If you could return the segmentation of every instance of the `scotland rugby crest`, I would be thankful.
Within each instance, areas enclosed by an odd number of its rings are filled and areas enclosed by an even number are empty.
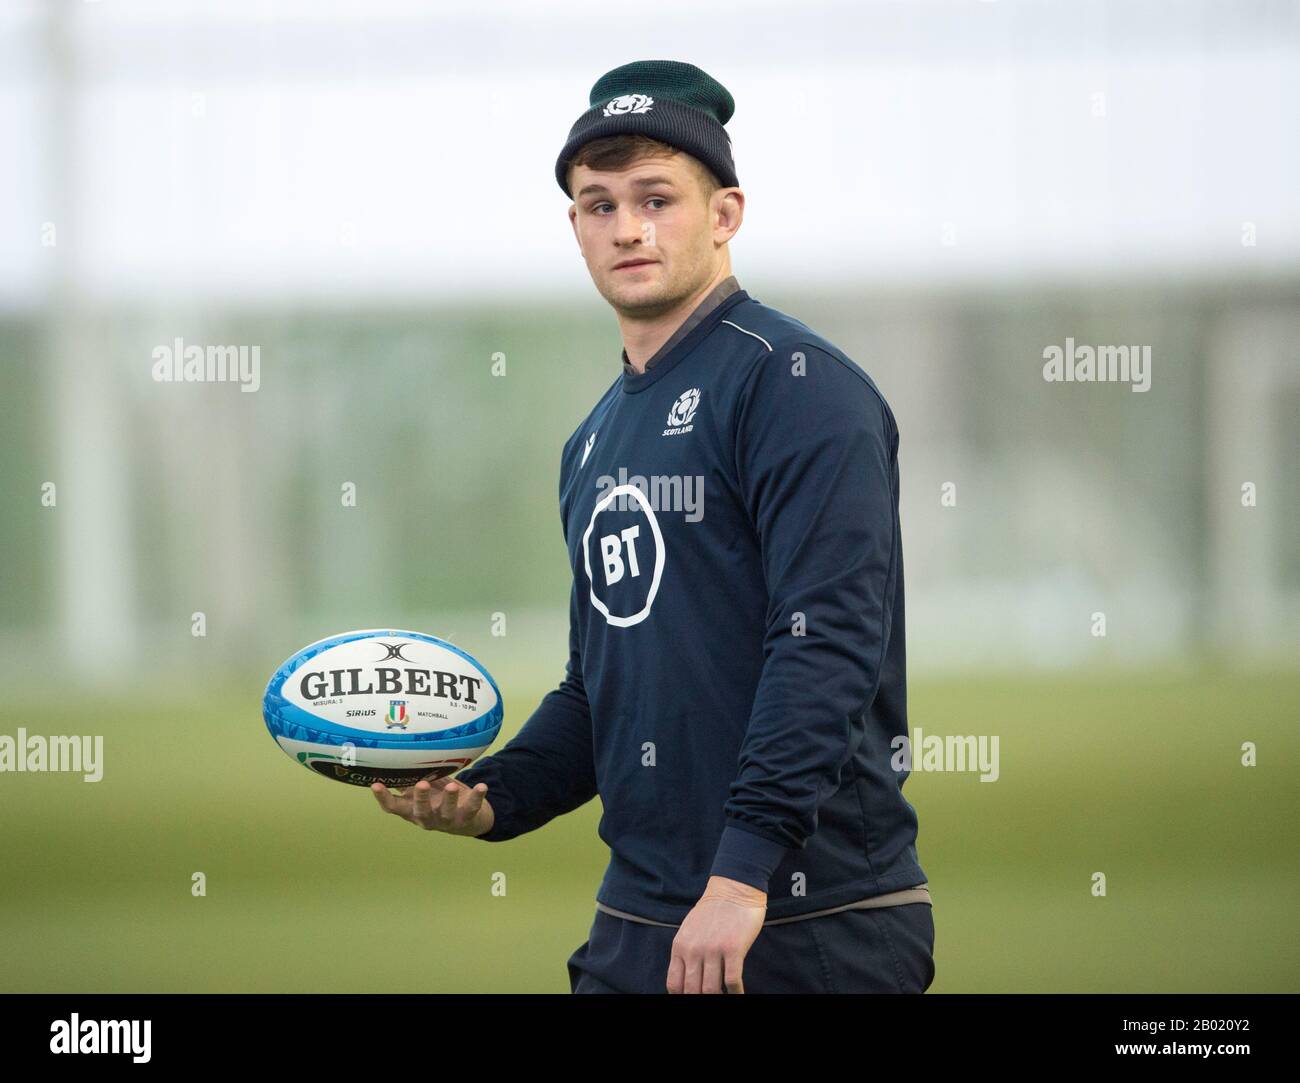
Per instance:
[[[654,101],[652,97],[642,94],[626,94],[615,98],[608,102],[603,109],[603,116],[607,117],[633,113],[645,113],[650,111]]]
[[[693,428],[692,421],[700,402],[701,393],[699,388],[691,388],[681,394],[673,404],[667,418],[668,427],[664,429],[662,435],[667,436],[674,436],[689,433]]]
[[[682,426],[690,423],[694,416],[700,400],[700,389],[692,388],[681,394],[674,403],[667,420],[667,424],[671,427]]]

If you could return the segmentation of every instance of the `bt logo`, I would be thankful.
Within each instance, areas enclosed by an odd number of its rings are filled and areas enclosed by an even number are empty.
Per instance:
[[[639,623],[649,615],[662,578],[665,556],[663,537],[652,506],[638,487],[633,485],[621,485],[614,488],[596,504],[582,540],[584,567],[589,585],[591,604],[615,627],[628,627]],[[648,527],[648,537],[642,529],[643,523],[634,523],[615,532],[598,534],[597,541],[601,566],[594,577],[592,566],[592,540],[598,518],[619,496],[625,496],[636,506]],[[639,596],[644,589],[644,601],[639,610],[625,615],[611,611],[609,587],[624,583],[622,596],[627,597],[629,587],[637,588],[630,593]],[[620,608],[631,608],[626,602]]]
[[[625,573],[625,563],[622,555],[625,550],[627,557],[626,568],[630,569],[631,576],[636,577],[641,575],[636,555],[635,541],[640,533],[640,526],[633,525],[616,534],[605,535],[600,538],[601,551],[604,564],[605,584],[611,585],[620,581]]]

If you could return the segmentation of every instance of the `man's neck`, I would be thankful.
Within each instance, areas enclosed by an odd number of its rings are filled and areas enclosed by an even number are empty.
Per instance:
[[[670,311],[647,319],[619,315],[620,330],[628,360],[637,373],[645,372],[645,365],[717,285],[732,275],[732,270],[725,262],[712,279],[697,292]]]

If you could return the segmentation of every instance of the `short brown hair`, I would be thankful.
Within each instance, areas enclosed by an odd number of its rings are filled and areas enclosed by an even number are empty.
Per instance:
[[[665,158],[683,154],[694,169],[706,198],[722,186],[711,169],[698,159],[675,147],[645,135],[635,134],[619,134],[593,140],[583,145],[569,163],[568,170],[579,164],[595,170],[620,170],[643,158]]]

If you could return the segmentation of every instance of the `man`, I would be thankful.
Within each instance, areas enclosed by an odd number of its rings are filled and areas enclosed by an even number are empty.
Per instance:
[[[741,226],[744,206],[725,129],[735,105],[727,90],[692,64],[646,60],[619,67],[598,80],[556,163],[575,236],[597,289],[616,312],[624,344],[622,372],[563,447],[558,493],[574,576],[568,672],[510,743],[451,779],[422,782],[401,798],[373,786],[381,806],[422,826],[497,841],[516,837],[600,795],[605,809],[598,833],[612,850],[590,936],[567,963],[574,992],[923,992],[934,976],[931,903],[915,848],[917,821],[890,760],[906,737],[902,562],[898,514],[897,432],[892,414],[872,381],[841,351],[802,323],[747,296],[732,273],[728,243]]]

